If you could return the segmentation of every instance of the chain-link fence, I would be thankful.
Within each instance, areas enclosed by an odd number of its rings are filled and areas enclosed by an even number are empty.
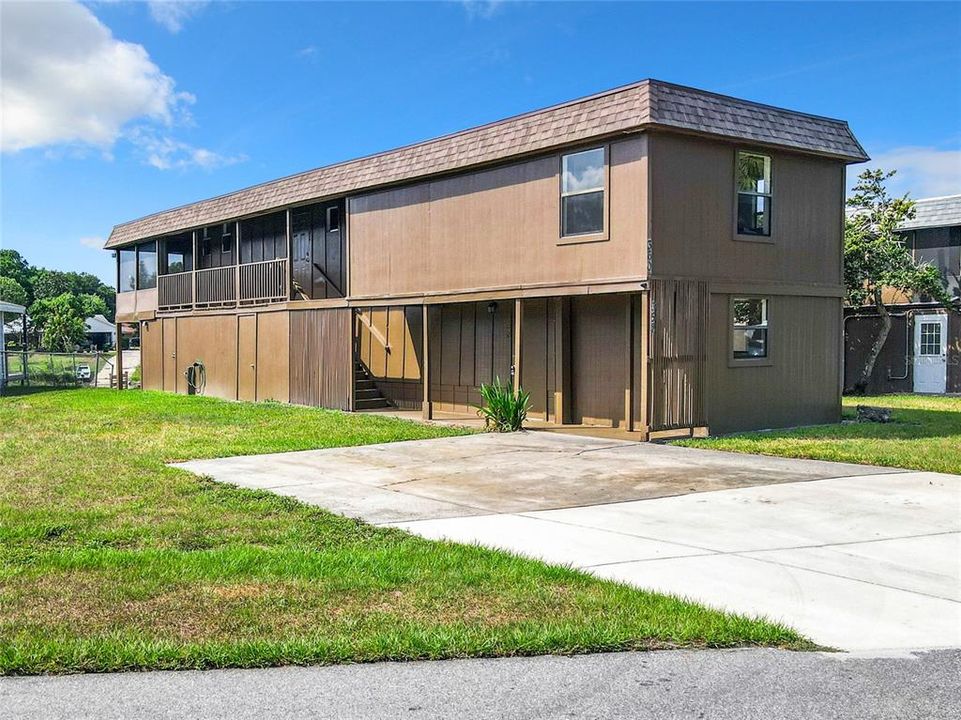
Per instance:
[[[0,374],[0,384],[13,385],[44,386],[64,387],[69,386],[108,387],[116,386],[115,365],[115,352],[92,352],[58,353],[38,351],[24,351],[4,350],[1,358],[4,372]]]

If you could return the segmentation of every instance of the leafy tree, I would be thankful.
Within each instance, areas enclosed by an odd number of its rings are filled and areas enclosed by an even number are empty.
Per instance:
[[[84,317],[77,312],[77,303],[72,295],[65,293],[55,298],[38,301],[48,303],[49,314],[46,318],[43,327],[41,345],[44,350],[66,352],[74,349],[85,340],[85,332]]]
[[[28,304],[28,297],[26,292],[22,286],[13,278],[0,276],[0,301],[25,306]]]
[[[885,184],[897,171],[867,170],[861,173],[847,204],[852,210],[846,219],[844,245],[844,278],[848,304],[855,306],[868,306],[876,309],[882,321],[881,327],[872,344],[860,376],[852,390],[863,393],[869,381],[875,364],[888,336],[892,323],[890,315],[882,300],[883,289],[889,288],[908,294],[926,296],[946,307],[953,303],[938,269],[930,265],[917,263],[897,230],[901,223],[915,216],[914,203],[908,196],[890,198]]]
[[[14,280],[27,293],[27,302],[21,304],[28,305],[32,303],[34,299],[32,285],[32,278],[36,270],[29,265],[18,251],[10,249],[0,249],[0,276]]]
[[[74,290],[68,273],[52,270],[41,269],[37,273],[33,281],[35,299],[55,298],[65,293],[72,293]]]

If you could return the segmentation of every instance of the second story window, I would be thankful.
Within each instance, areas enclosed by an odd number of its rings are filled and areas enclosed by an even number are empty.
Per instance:
[[[137,246],[137,289],[148,289],[155,288],[157,284],[157,246],[156,241],[142,244]]]
[[[736,158],[737,224],[737,234],[742,235],[769,237],[771,233],[772,196],[771,170],[772,164],[770,156],[755,153],[738,151]]]
[[[604,198],[606,173],[604,147],[562,156],[561,174],[561,234],[565,237],[600,233],[604,231]]]
[[[136,252],[136,248],[124,248],[119,251],[118,292],[127,292],[136,290],[137,269]]]

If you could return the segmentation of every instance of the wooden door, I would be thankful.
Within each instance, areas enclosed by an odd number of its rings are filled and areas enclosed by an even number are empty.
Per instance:
[[[600,295],[596,296],[579,296],[572,299],[571,328],[572,423],[612,427],[623,427],[625,422],[625,406],[626,394],[630,389],[628,378],[627,313],[630,301],[625,295]]]
[[[172,318],[162,319],[162,355],[163,371],[162,390],[169,392],[178,392],[178,379],[180,375],[179,361],[177,355],[177,320]]]
[[[256,315],[239,315],[238,320],[238,379],[237,396],[240,401],[256,401],[256,359],[257,337],[257,320]]]

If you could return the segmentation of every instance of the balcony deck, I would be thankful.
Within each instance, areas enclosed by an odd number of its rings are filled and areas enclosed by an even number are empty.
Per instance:
[[[288,258],[270,260],[162,275],[158,276],[158,311],[167,312],[253,306],[287,301],[289,297],[288,268]]]

